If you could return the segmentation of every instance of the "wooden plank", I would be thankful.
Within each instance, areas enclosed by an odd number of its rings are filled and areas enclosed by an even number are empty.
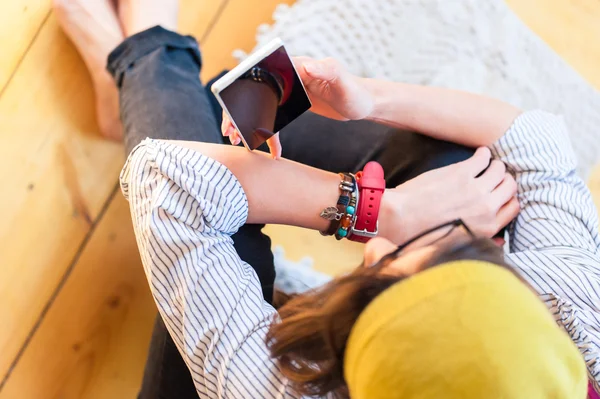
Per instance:
[[[0,334],[0,376],[4,376],[9,365],[73,257],[115,183],[123,159],[121,146],[101,139],[96,133],[91,84],[81,61],[72,46],[60,31],[55,19],[51,17],[44,26],[0,100],[0,180],[5,193],[0,200],[0,270],[0,287],[4,300],[0,302],[0,311],[4,322]]]
[[[508,4],[531,29],[535,32],[567,62],[594,86],[600,90],[600,48],[597,44],[600,37],[600,2],[596,0],[506,0]]]
[[[61,31],[52,15],[44,26],[0,100],[0,180],[5,193],[0,200],[0,281],[0,313],[3,317],[3,327],[0,332],[0,381],[7,371],[57,285],[114,187],[124,159],[121,145],[109,142],[98,136],[90,81],[84,66],[74,48]],[[187,0],[182,4],[194,17],[186,20],[192,33],[202,36],[224,1],[197,1]]]
[[[180,33],[193,36],[199,41],[204,39],[213,24],[220,19],[222,9],[229,0],[219,0],[215,1],[205,0],[180,0],[180,9],[178,25]]]
[[[99,390],[107,383],[123,389],[111,397],[135,397],[141,376],[140,364],[144,362],[150,335],[150,326],[155,315],[155,307],[151,298],[138,254],[130,220],[128,204],[118,192],[75,267],[0,394],[0,398],[47,398],[76,399],[85,398]]]
[[[32,42],[42,23],[50,11],[51,0],[11,0],[2,2],[0,16],[0,43],[2,43],[2,55],[0,58],[0,93]]]

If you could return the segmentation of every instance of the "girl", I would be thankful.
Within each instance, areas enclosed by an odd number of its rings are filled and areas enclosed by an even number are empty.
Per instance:
[[[303,164],[213,143],[220,143],[219,110],[199,81],[200,54],[195,40],[152,25],[174,26],[171,12],[148,12],[161,7],[151,1],[128,1],[121,25],[107,0],[105,12],[74,16],[63,7],[60,19],[74,37],[84,37],[97,45],[78,46],[83,51],[110,51],[103,29],[122,26],[128,36],[109,56],[108,68],[120,92],[120,106],[129,157],[121,176],[122,191],[129,200],[141,257],[162,319],[180,354],[166,369],[159,366],[166,346],[155,345],[150,360],[158,374],[148,371],[142,397],[190,395],[185,374],[175,388],[161,387],[153,376],[170,372],[182,358],[190,373],[196,395],[201,397],[262,398],[342,395],[354,398],[475,398],[484,397],[533,398],[584,398],[588,383],[598,387],[598,340],[597,277],[600,240],[595,209],[585,185],[575,174],[575,161],[562,120],[540,111],[525,112],[492,99],[454,91],[363,79],[353,76],[332,60],[296,59],[299,71],[314,105],[312,112],[269,143],[274,157],[295,159]],[[365,245],[364,266],[320,289],[295,298],[276,312],[271,305],[273,272],[268,238],[260,232],[263,223],[284,223],[326,232],[333,223],[319,216],[345,194],[337,172],[357,172],[374,159],[384,167],[387,187],[378,203],[378,234]],[[509,252],[504,258],[489,238],[516,217],[509,227]],[[221,131],[235,143],[237,134],[225,120]],[[111,23],[100,23],[97,18],[115,18]],[[347,176],[353,193],[357,183]]]

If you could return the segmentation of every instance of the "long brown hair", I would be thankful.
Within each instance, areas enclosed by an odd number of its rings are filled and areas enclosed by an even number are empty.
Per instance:
[[[382,265],[368,268],[360,267],[349,274],[335,279],[322,287],[292,298],[278,310],[281,321],[272,324],[266,338],[266,342],[273,358],[277,359],[282,372],[299,393],[309,396],[324,396],[329,393],[335,393],[347,396],[347,389],[343,371],[345,349],[350,332],[360,314],[373,299],[392,285],[409,276],[392,276],[386,273],[380,273]],[[422,270],[441,264],[464,259],[482,260],[506,267],[502,250],[489,239],[479,239],[469,244],[436,253],[421,269]]]

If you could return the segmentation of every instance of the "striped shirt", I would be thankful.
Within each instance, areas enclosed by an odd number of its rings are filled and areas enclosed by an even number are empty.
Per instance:
[[[225,166],[199,153],[168,142],[147,139],[132,151],[121,174],[121,189],[129,201],[139,250],[151,290],[163,320],[190,370],[200,398],[298,398],[269,354],[263,339],[277,312],[263,300],[259,281],[252,267],[240,259],[235,250],[231,236],[245,223],[248,213],[248,201],[240,183]],[[508,165],[508,169],[516,176],[521,213],[509,228],[509,252],[506,258],[534,288],[553,314],[558,324],[568,332],[585,359],[591,379],[597,390],[600,377],[600,275],[600,242],[597,215],[589,190],[576,172],[576,162],[563,119],[540,111],[532,111],[519,116],[502,139],[491,148],[494,156]]]

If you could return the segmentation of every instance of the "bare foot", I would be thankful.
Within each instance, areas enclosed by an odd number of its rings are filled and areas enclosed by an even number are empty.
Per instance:
[[[118,6],[119,16],[124,33],[128,37],[157,25],[159,25],[166,29],[173,31],[177,31],[177,23],[179,4],[179,0],[118,0]]]
[[[124,37],[112,0],[53,0],[53,8],[62,28],[77,48],[85,63],[91,75],[95,90],[98,125],[103,136],[116,140],[122,140],[123,130],[119,115],[118,91],[112,79],[106,69],[106,63],[109,53],[123,41]]]

